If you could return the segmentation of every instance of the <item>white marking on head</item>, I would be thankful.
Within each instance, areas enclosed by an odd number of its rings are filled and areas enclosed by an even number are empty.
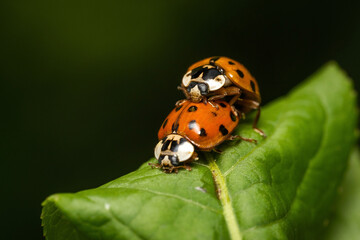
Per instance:
[[[186,87],[190,84],[191,80],[191,71],[188,72],[184,75],[182,80],[182,84]]]
[[[195,149],[193,145],[194,144],[192,144],[184,138],[182,138],[186,140],[182,142],[179,146],[177,153],[179,161],[179,162],[183,162],[189,160],[192,156],[194,153]]]
[[[160,140],[156,146],[154,150],[154,154],[156,159],[159,159],[161,151],[161,149],[163,145],[163,140]]]
[[[224,85],[226,81],[226,79],[224,75],[219,75],[214,78],[216,79],[211,79],[204,81],[208,84],[209,88],[209,91],[215,91],[219,89],[224,86]]]

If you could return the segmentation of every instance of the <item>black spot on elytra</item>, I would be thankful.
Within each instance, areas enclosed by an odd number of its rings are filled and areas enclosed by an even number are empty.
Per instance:
[[[215,118],[217,115],[217,113],[215,112],[211,112]]]
[[[250,83],[252,89],[255,93],[255,84],[253,80],[251,80]]]
[[[197,107],[196,106],[192,106],[188,108],[188,112],[193,112],[197,111]]]
[[[207,136],[206,130],[203,128],[200,129],[200,134],[198,135],[203,136]]]
[[[209,63],[212,65],[214,65],[216,61],[221,57],[218,56],[216,57],[214,57],[210,59]]]
[[[244,73],[240,70],[236,70],[237,74],[242,78],[244,77]]]
[[[194,129],[197,125],[196,120],[193,120],[189,122],[188,126],[190,130]]]
[[[226,108],[226,104],[222,103],[220,103],[220,106],[224,108]]]
[[[163,124],[162,128],[165,128],[166,124],[167,126],[168,119],[166,119]]]
[[[227,62],[231,65],[235,65],[235,63],[231,61],[229,61]]]
[[[175,108],[175,110],[176,112],[180,110],[182,107],[182,105],[178,106]]]
[[[224,125],[220,125],[219,130],[222,134],[224,136],[228,134],[228,131]]]
[[[172,128],[172,132],[177,132],[179,125],[178,123],[174,124],[176,123],[173,123]]]
[[[235,114],[231,111],[230,112],[230,117],[232,121],[236,122],[236,118]]]

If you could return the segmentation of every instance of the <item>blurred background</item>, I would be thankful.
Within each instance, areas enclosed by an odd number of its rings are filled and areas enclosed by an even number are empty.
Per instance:
[[[215,55],[225,55],[242,62],[258,80],[264,104],[286,93],[322,65],[332,59],[337,61],[353,79],[360,80],[359,56],[360,52],[360,1],[354,1],[226,1],[61,1],[9,1],[0,2],[0,16],[1,36],[0,40],[1,118],[0,160],[1,180],[1,213],[2,239],[41,239],[42,233],[40,222],[41,202],[49,195],[59,192],[73,192],[96,187],[134,170],[153,155],[153,148],[157,142],[157,131],[166,115],[171,111],[175,102],[183,96],[176,88],[189,65],[204,58]],[[360,81],[355,81],[358,90]]]

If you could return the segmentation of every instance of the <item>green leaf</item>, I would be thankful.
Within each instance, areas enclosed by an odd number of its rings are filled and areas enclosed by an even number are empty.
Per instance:
[[[360,156],[359,149],[356,149],[353,153],[351,157],[344,181],[339,189],[339,198],[336,205],[337,207],[333,215],[330,220],[325,222],[325,224],[329,224],[324,240],[345,240],[360,239],[360,171]]]
[[[239,125],[236,133],[246,137],[258,138],[258,145],[247,142],[229,142],[221,145],[224,154],[208,153],[201,155],[201,160],[193,164],[192,172],[181,171],[177,174],[166,174],[156,169],[152,169],[145,163],[136,171],[115,180],[98,188],[71,194],[58,194],[51,196],[45,201],[42,215],[45,237],[50,240],[55,239],[314,239],[323,229],[323,222],[327,218],[345,169],[350,151],[354,143],[356,115],[355,104],[356,97],[351,83],[339,67],[334,63],[329,63],[288,95],[270,104],[263,109],[259,125],[269,137],[263,139],[251,130],[252,118]]]

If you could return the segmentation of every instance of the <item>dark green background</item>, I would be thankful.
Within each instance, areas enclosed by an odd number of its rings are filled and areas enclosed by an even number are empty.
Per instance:
[[[48,195],[58,192],[72,192],[94,187],[134,170],[142,163],[152,157],[157,131],[164,118],[182,96],[176,89],[187,67],[197,60],[214,55],[225,55],[244,63],[258,80],[264,103],[284,94],[327,61],[334,58],[355,79],[360,79],[359,57],[360,53],[360,1],[210,1],[40,1],[9,1],[1,1],[0,14],[1,34],[0,43],[1,69],[0,73],[1,85],[0,92],[2,100],[0,165],[1,173],[1,213],[2,239],[41,239],[40,219],[41,203]]]

